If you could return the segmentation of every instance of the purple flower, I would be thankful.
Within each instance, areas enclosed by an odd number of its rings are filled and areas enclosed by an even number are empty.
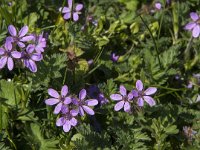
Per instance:
[[[73,20],[76,21],[78,21],[79,17],[79,14],[81,14],[80,10],[81,11],[83,7],[83,4],[78,4],[75,6],[75,10],[73,10],[73,8],[72,4],[73,4],[72,0],[68,0],[68,7],[63,7],[62,9],[62,6],[59,10],[60,12],[61,10],[63,14],[64,12],[64,19],[68,20],[69,19],[73,16]]]
[[[161,9],[162,6],[160,2],[156,2],[158,3],[155,3],[154,7],[158,10],[162,10]]]
[[[4,48],[0,48],[0,57],[1,55],[0,62],[0,69],[1,69],[7,64],[8,69],[11,71],[13,69],[14,65],[13,58],[19,58],[21,57],[21,53],[15,50],[12,50],[12,44],[10,42],[6,42],[4,45]]]
[[[150,87],[144,91],[143,86],[143,84],[141,80],[137,80],[136,85],[136,89],[138,90],[133,90],[132,92],[135,97],[137,97],[138,101],[137,99],[137,104],[142,107],[144,105],[144,101],[146,101],[150,106],[154,106],[156,104],[153,98],[148,95],[150,95],[154,94],[157,90],[158,89],[154,87]]]
[[[133,94],[130,92],[127,96],[127,91],[125,87],[122,85],[120,87],[120,94],[112,94],[110,97],[112,100],[119,101],[115,106],[114,109],[115,111],[119,111],[120,109],[124,108],[125,113],[126,112],[130,112],[131,108],[130,102],[133,100]]]
[[[6,40],[8,42],[16,42],[17,44],[20,48],[24,48],[25,46],[26,45],[22,42],[27,42],[33,40],[34,37],[31,35],[26,36],[26,35],[28,32],[28,26],[26,26],[22,27],[20,31],[19,32],[18,34],[16,29],[13,25],[9,25],[8,28],[8,30],[11,36],[7,37]]]
[[[119,55],[115,55],[117,54],[113,52],[111,54],[111,59],[113,62],[117,62],[120,56]]]
[[[64,105],[67,105],[71,103],[71,98],[67,96],[68,92],[68,88],[67,85],[64,85],[61,90],[61,94],[59,96],[59,94],[56,90],[52,89],[53,88],[48,89],[48,94],[52,97],[50,98],[45,100],[46,105],[50,105],[51,106],[57,104],[54,110],[54,114],[58,114],[61,110]]]
[[[39,34],[41,35],[36,36],[38,35],[35,35],[33,41],[34,39],[35,44],[34,44],[36,52],[39,53],[45,52],[44,51],[45,46],[46,48],[46,40],[43,36],[43,34]]]
[[[200,22],[200,18],[198,14],[194,12],[192,12],[191,11],[190,16],[193,21],[187,24],[186,25],[184,28],[186,30],[192,31],[192,35],[195,39],[196,38],[199,36],[200,32],[200,24],[199,26]]]
[[[193,130],[192,127],[184,126],[183,129],[184,134],[188,139],[188,140],[192,141],[193,137],[194,139],[195,134],[197,134],[197,131]]]
[[[80,115],[83,116],[84,116],[84,110],[87,114],[91,115],[94,115],[95,114],[93,110],[94,109],[92,109],[89,107],[87,106],[94,106],[98,104],[98,101],[96,99],[92,99],[84,100],[86,98],[86,94],[87,94],[85,89],[82,89],[79,93],[79,98],[77,99],[78,98],[74,98],[72,99],[73,105],[74,103],[77,107],[78,105],[78,110]]]
[[[107,98],[106,99],[103,93],[99,93],[97,99],[101,105],[103,105],[109,102]]]
[[[77,124],[77,119],[74,117],[78,115],[78,112],[75,110],[70,110],[70,111],[68,110],[67,112],[62,115],[62,117],[61,117],[56,121],[56,125],[59,126],[63,126],[64,133],[65,132],[69,132],[69,131],[71,128],[71,126],[76,126]]]
[[[26,49],[26,50],[22,52],[22,57],[21,57],[23,62],[25,66],[31,70],[33,72],[37,72],[37,66],[35,62],[36,61],[40,61],[44,58],[43,57],[41,53],[36,53],[34,52],[35,46],[31,44],[29,44]]]

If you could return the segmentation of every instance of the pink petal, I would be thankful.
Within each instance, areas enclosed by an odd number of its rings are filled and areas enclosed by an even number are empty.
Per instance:
[[[65,123],[65,119],[66,118],[63,117],[59,118],[56,122],[56,126],[63,126]]]
[[[77,120],[74,118],[73,117],[70,121],[70,123],[72,126],[76,126],[77,124]]]
[[[86,105],[90,106],[94,106],[98,104],[98,101],[95,99],[90,99],[85,101]]]
[[[6,42],[5,44],[5,48],[7,51],[11,51],[12,49],[12,43],[10,42]]]
[[[72,116],[77,116],[78,114],[78,110],[71,110],[70,113]]]
[[[18,43],[17,41],[17,45],[21,48],[24,48],[25,46],[25,44],[19,41]]]
[[[9,33],[13,36],[16,36],[17,34],[16,28],[12,25],[9,25],[8,28]]]
[[[71,130],[71,125],[69,121],[70,120],[66,120],[65,125],[64,123],[63,128],[64,132],[69,132],[70,128]]]
[[[82,116],[84,116],[84,111],[82,107],[80,105],[79,110],[79,114]]]
[[[8,57],[7,65],[9,70],[11,71],[13,69],[14,65],[13,59],[10,57]]]
[[[128,95],[128,100],[132,100],[133,98],[133,94],[130,92]]]
[[[143,96],[144,100],[151,106],[154,106],[156,104],[153,98],[149,96]]]
[[[125,87],[122,85],[120,85],[120,91],[121,95],[126,96],[127,95],[127,91]]]
[[[117,103],[114,108],[115,111],[118,111],[123,108],[124,104],[124,101],[121,101]]]
[[[193,28],[192,33],[193,37],[196,38],[199,36],[200,32],[200,26],[198,25],[197,25]]]
[[[66,96],[68,93],[68,86],[66,85],[64,85],[61,90],[61,94],[62,96]]]
[[[5,50],[2,48],[0,48],[0,55],[1,55],[5,54]]]
[[[136,87],[138,91],[142,91],[143,89],[143,84],[141,80],[137,80],[136,85]]]
[[[58,103],[59,101],[59,100],[54,98],[50,98],[45,100],[46,105],[54,105]]]
[[[81,100],[85,99],[86,95],[86,91],[87,90],[83,89],[79,92],[79,99]]]
[[[73,15],[73,19],[74,21],[78,21],[79,17],[77,12],[74,12]]]
[[[82,106],[86,113],[90,115],[94,115],[94,111],[89,107],[84,105]]]
[[[144,100],[142,98],[138,98],[137,104],[139,104],[137,105],[141,107],[144,106]]]
[[[70,97],[66,97],[64,101],[64,104],[68,104],[67,105],[71,103],[72,101]]]
[[[68,6],[70,9],[71,11],[72,7],[72,0],[68,0]]]
[[[29,63],[29,67],[27,68],[31,69],[29,70],[33,72],[37,72],[37,67],[36,63],[32,60],[30,58]]]
[[[24,28],[23,26],[19,32],[19,37],[22,37],[26,35],[28,31],[28,26],[24,26]]]
[[[193,29],[196,25],[197,24],[192,22],[187,24],[186,25],[184,28],[184,29],[189,30]]]
[[[80,11],[83,7],[83,4],[77,4],[75,9],[76,11]]]
[[[20,39],[20,41],[25,42],[30,41],[34,39],[34,36],[24,36],[24,37]]]
[[[12,51],[11,54],[13,58],[21,58],[21,53],[17,51]]]
[[[55,108],[53,113],[56,114],[58,114],[61,110],[63,104],[61,103],[59,103]]]
[[[0,69],[1,69],[6,65],[7,61],[7,57],[5,56],[1,58],[0,61]]]
[[[125,102],[124,106],[124,110],[125,112],[129,112],[131,108],[130,103],[129,102]]]
[[[150,95],[154,94],[157,90],[158,89],[154,87],[150,87],[144,91],[145,96],[146,95]]]
[[[67,20],[71,18],[71,12],[68,13],[67,13],[63,16],[65,17],[63,18]]]
[[[59,98],[60,96],[57,91],[51,88],[49,89],[48,90],[48,94],[53,97],[55,98]]]
[[[193,21],[197,21],[199,18],[198,14],[194,12],[192,12],[190,13],[190,17],[191,17]]]
[[[63,7],[59,8],[60,13],[62,10],[62,13],[69,13],[71,11],[70,8],[66,7],[61,8]]]
[[[111,99],[117,101],[122,100],[122,96],[119,94],[112,94],[110,97]]]

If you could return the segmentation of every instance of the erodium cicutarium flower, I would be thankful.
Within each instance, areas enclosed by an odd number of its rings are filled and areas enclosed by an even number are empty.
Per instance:
[[[184,28],[186,30],[192,31],[192,36],[195,38],[199,37],[200,31],[200,18],[198,14],[194,12],[192,12],[191,11],[190,16],[192,20],[192,21],[187,24],[186,25]]]
[[[14,58],[16,58],[17,59],[21,57],[21,53],[15,50],[13,50],[12,45],[10,42],[7,42],[5,43],[3,48],[0,48],[0,57],[1,55],[0,62],[0,69],[2,69],[7,64],[8,69],[11,71],[13,69],[14,65],[13,57]]]
[[[31,35],[26,35],[28,32],[28,26],[26,26],[22,27],[20,31],[18,33],[16,29],[13,25],[9,25],[8,28],[8,30],[11,36],[10,36],[6,38],[6,42],[17,43],[17,44],[20,48],[24,48],[25,46],[24,42],[27,42],[33,40],[34,37]]]
[[[111,99],[115,101],[120,101],[115,105],[114,110],[117,111],[121,110],[123,107],[125,112],[130,112],[131,108],[130,102],[133,100],[133,95],[130,91],[127,96],[127,91],[125,87],[122,85],[120,87],[120,94],[112,94],[110,97]]]
[[[56,105],[55,109],[54,110],[54,114],[58,114],[61,110],[64,105],[67,105],[71,103],[71,99],[68,95],[68,86],[66,85],[64,85],[61,90],[61,94],[59,94],[56,90],[52,89],[53,88],[48,89],[48,94],[52,97],[50,98],[45,100],[46,105],[51,105],[49,106]]]
[[[59,8],[59,12],[60,10],[63,14],[64,12],[64,14],[63,18],[67,20],[71,18],[73,18],[74,21],[78,21],[79,17],[79,13],[80,14],[82,13],[80,12],[83,8],[83,4],[77,4],[73,9],[73,0],[68,0],[68,7]]]
[[[145,90],[144,90],[142,81],[141,80],[137,80],[136,85],[136,90],[132,90],[132,94],[137,98],[137,102],[138,106],[142,107],[144,105],[144,101],[148,103],[150,106],[154,106],[156,104],[154,99],[153,98],[148,95],[150,95],[154,94],[157,90],[158,89],[154,87],[150,87]]]
[[[87,94],[85,89],[82,89],[79,93],[79,97],[77,98],[72,98],[72,103],[78,107],[79,114],[82,116],[84,116],[84,112],[85,112],[90,115],[94,115],[95,114],[92,108],[88,107],[91,106],[96,106],[98,104],[98,100],[94,99],[91,99],[85,100]]]

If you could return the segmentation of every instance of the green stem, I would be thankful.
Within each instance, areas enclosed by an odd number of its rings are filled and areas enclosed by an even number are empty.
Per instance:
[[[192,35],[191,37],[184,52],[184,57],[185,61],[188,61],[190,57],[190,50],[192,46],[193,40],[194,39]]]
[[[150,29],[146,23],[145,22],[141,15],[139,15],[139,16],[147,29],[148,30],[153,41],[154,45],[156,51],[159,64],[159,65],[161,69],[162,67],[160,59],[157,45],[155,38],[154,38],[152,33]]]

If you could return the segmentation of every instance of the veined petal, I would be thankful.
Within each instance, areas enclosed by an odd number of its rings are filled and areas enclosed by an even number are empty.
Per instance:
[[[13,69],[14,65],[13,59],[10,57],[8,57],[7,66],[10,71]]]
[[[129,112],[131,108],[130,103],[129,102],[125,102],[124,106],[124,110],[125,112]]]
[[[16,28],[12,25],[9,25],[8,28],[9,33],[13,36],[16,36],[17,34]]]
[[[83,89],[79,92],[79,98],[80,100],[84,100],[86,96],[86,91],[87,90]]]
[[[191,22],[187,24],[186,25],[184,28],[186,30],[192,30],[197,24],[193,22]]]
[[[73,116],[77,116],[79,112],[77,112],[79,111],[74,109],[70,111],[70,114]]]
[[[77,4],[75,8],[76,11],[80,11],[83,7],[83,4]]]
[[[117,101],[122,100],[122,96],[119,94],[114,94],[110,95],[110,98],[113,100]]]
[[[153,98],[149,96],[143,96],[144,100],[151,106],[154,106],[156,104]]]
[[[19,41],[18,40],[17,44],[20,48],[24,48],[25,46],[25,44]]]
[[[68,0],[68,6],[70,9],[71,11],[72,7],[72,0]]]
[[[6,65],[7,61],[7,57],[5,56],[3,56],[0,60],[0,69],[1,69]]]
[[[67,105],[62,105],[61,111],[63,115],[64,114],[65,114],[69,112],[69,109]]]
[[[94,99],[90,99],[85,101],[86,105],[90,106],[94,106],[98,104],[98,100]]]
[[[61,103],[57,104],[55,108],[53,113],[56,114],[58,114],[61,110],[63,104],[60,102]]]
[[[128,100],[132,100],[133,99],[133,95],[131,91],[128,95]]]
[[[60,96],[57,91],[51,88],[49,89],[48,90],[48,94],[53,97],[55,98],[59,98]]]
[[[190,17],[191,17],[193,21],[197,21],[199,18],[198,14],[194,12],[192,12],[190,13]]]
[[[33,55],[32,53],[31,59],[35,61],[41,61],[43,59],[43,55],[39,53],[34,53]]]
[[[142,98],[138,98],[137,102],[138,106],[142,107],[143,105],[144,107],[144,100]]]
[[[66,85],[64,85],[61,90],[61,94],[62,96],[66,96],[68,93],[68,86]]]
[[[15,58],[21,58],[21,53],[17,51],[12,51],[11,54],[12,57]]]
[[[35,46],[31,44],[29,44],[26,48],[26,52],[30,53],[29,54],[33,53]]]
[[[5,54],[5,50],[2,48],[0,48],[0,55],[1,55]]]
[[[71,125],[69,121],[70,120],[66,120],[65,125],[64,123],[63,128],[64,132],[69,132],[70,128],[71,130]]]
[[[144,91],[144,94],[147,95],[151,95],[155,93],[156,93],[157,89],[158,88],[152,87],[150,87]]]
[[[67,20],[71,18],[71,12],[67,13],[62,17]]]
[[[11,51],[12,49],[12,43],[7,41],[4,46],[6,47],[4,48],[8,51]]]
[[[82,107],[83,106],[79,106],[78,110],[79,108],[79,114],[82,116],[84,116],[84,111]]]
[[[58,119],[57,118],[56,125],[57,126],[63,126],[64,125],[66,120],[64,119],[66,118],[62,117]]]
[[[115,111],[118,111],[123,108],[124,104],[124,101],[121,101],[117,103],[114,108]]]
[[[28,31],[28,26],[24,26],[24,28],[23,26],[19,32],[19,37],[22,37],[26,35]]]
[[[24,36],[24,37],[20,39],[20,41],[25,42],[30,41],[34,39],[34,36],[30,36],[32,35],[28,36]]]
[[[143,84],[141,80],[137,80],[136,85],[136,87],[138,91],[142,91],[143,89]]]
[[[77,124],[77,120],[75,118],[71,118],[73,119],[69,120],[71,125],[74,126],[78,125]]]
[[[45,100],[46,105],[54,105],[58,103],[60,101],[58,99],[54,98],[50,98]]]
[[[37,67],[36,63],[32,60],[30,58],[29,63],[29,67],[27,68],[31,69],[29,70],[33,72],[37,72]]]
[[[198,25],[197,25],[193,28],[192,33],[193,37],[196,38],[199,36],[200,32],[200,26]]]
[[[65,97],[64,104],[68,104],[67,105],[71,103],[72,101],[70,97]]]
[[[127,91],[125,87],[122,85],[120,85],[120,91],[121,95],[126,96],[127,95]]]
[[[66,7],[62,7],[64,8],[60,7],[59,9],[60,13],[62,10],[62,13],[69,13],[71,11],[70,8]]]
[[[93,110],[89,107],[85,105],[82,106],[86,113],[90,115],[94,115],[95,114]]]
[[[74,12],[73,15],[73,19],[75,22],[78,21],[79,17],[78,12]]]

